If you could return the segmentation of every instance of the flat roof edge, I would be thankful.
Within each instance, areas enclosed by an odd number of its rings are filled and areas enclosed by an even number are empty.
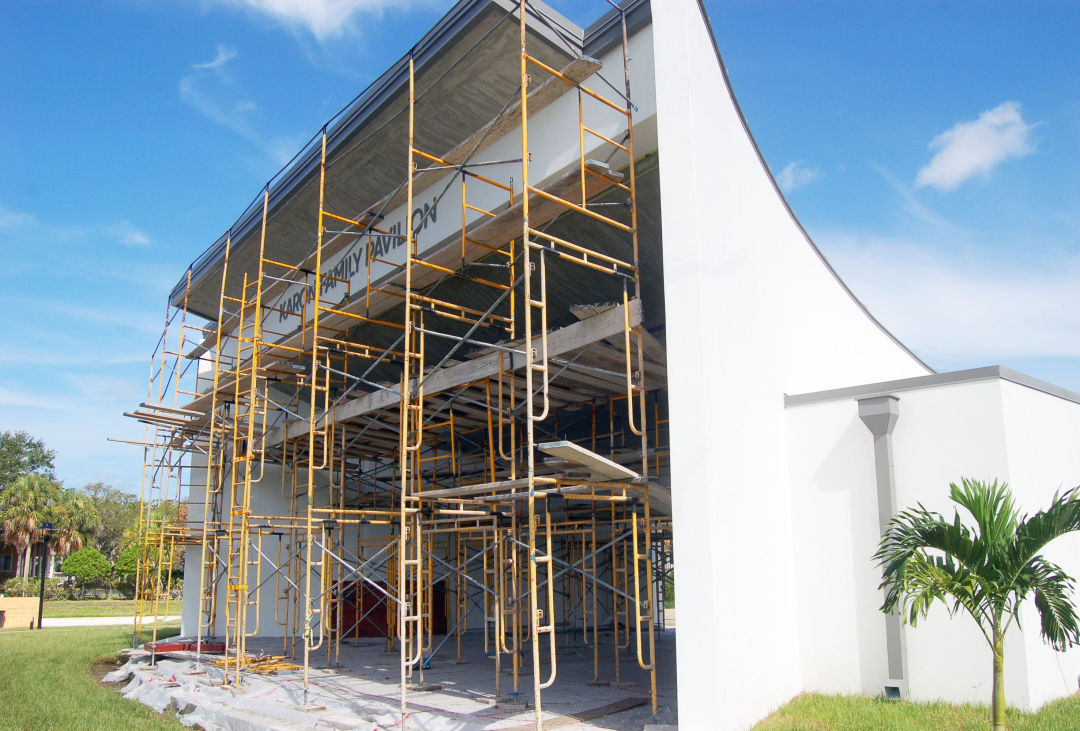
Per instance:
[[[1080,404],[1080,394],[1003,366],[991,366],[909,378],[792,395],[785,394],[785,407],[807,405],[831,401],[868,398],[900,392],[997,379],[1006,381],[1075,403]]]
[[[627,20],[627,32],[631,37],[643,26],[651,22],[651,0],[624,0],[616,6],[610,9],[583,31],[583,44],[586,55],[600,57],[614,46],[621,43],[621,16],[625,13]]]

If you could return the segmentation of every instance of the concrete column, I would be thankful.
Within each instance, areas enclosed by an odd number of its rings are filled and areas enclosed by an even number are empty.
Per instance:
[[[873,434],[879,530],[883,535],[888,522],[896,512],[896,496],[892,436],[892,432],[899,416],[899,398],[887,395],[858,400],[859,417]],[[886,632],[886,644],[889,680],[886,685],[886,696],[906,694],[906,649],[904,645],[902,627],[899,615],[894,612],[885,616]]]

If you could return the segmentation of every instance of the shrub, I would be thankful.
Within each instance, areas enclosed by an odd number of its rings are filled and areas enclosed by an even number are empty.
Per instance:
[[[664,578],[663,595],[664,608],[675,608],[674,576],[669,575]]]
[[[132,543],[120,553],[113,566],[113,572],[118,582],[122,585],[134,585],[136,578],[136,574],[138,559],[138,544]]]
[[[40,578],[11,578],[3,586],[3,595],[10,597],[38,597],[40,590]],[[50,578],[46,580],[44,599],[48,601],[66,600],[74,598],[71,589],[66,583],[64,579],[56,578]]]
[[[109,577],[112,567],[108,561],[96,548],[86,547],[71,554],[64,560],[60,570],[65,574],[75,579],[81,590],[85,593],[86,588],[100,584]]]
[[[140,551],[139,543],[132,543],[120,553],[113,565],[112,572],[113,586],[126,595],[134,595],[136,591],[136,582]],[[182,562],[173,560],[180,552],[176,552],[171,560],[167,555],[159,569],[158,586],[162,596],[166,591],[166,587],[171,580],[170,596],[178,597],[182,591],[183,575]],[[141,592],[148,592],[155,585],[150,576],[142,576]],[[143,571],[152,570],[152,566],[143,565]]]

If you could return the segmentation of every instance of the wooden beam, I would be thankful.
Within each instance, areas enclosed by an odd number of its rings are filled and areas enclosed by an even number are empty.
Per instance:
[[[570,352],[623,331],[623,305],[609,311],[550,333],[548,337],[548,356],[553,357]],[[425,391],[434,394],[497,375],[499,368],[499,352],[491,351],[482,356],[455,366],[446,367],[427,376],[424,385]],[[385,391],[374,391],[347,402],[335,408],[328,417],[333,421],[348,420],[377,410],[397,407],[401,397]],[[280,428],[267,434],[267,445],[273,445],[286,438],[295,439],[308,433],[308,425],[301,421],[290,424],[286,432]],[[631,328],[642,321],[642,303],[636,299],[630,302],[628,314]],[[515,370],[524,366],[524,355],[514,357]],[[504,367],[507,358],[504,354]]]
[[[461,497],[528,487],[529,481],[526,477],[513,480],[510,480],[434,490],[427,490],[413,493],[412,497],[420,499],[445,499]],[[551,479],[537,478],[549,483]]]
[[[668,516],[672,516],[672,508],[671,491],[670,487],[665,486],[654,483],[650,483],[641,487],[630,488],[627,493],[642,499],[648,498],[650,510],[653,514],[659,513]]]
[[[537,447],[540,451],[583,467],[596,476],[611,480],[620,480],[633,479],[640,477],[638,473],[574,443],[569,441],[557,441],[538,444]]]

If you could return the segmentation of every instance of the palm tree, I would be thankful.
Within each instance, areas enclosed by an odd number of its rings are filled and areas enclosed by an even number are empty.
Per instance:
[[[985,483],[964,478],[961,486],[950,484],[950,499],[969,513],[977,525],[970,527],[962,523],[957,509],[952,522],[922,506],[902,512],[891,519],[874,557],[884,574],[879,588],[886,590],[882,612],[891,612],[899,608],[903,620],[915,626],[939,600],[953,617],[961,608],[974,618],[993,653],[992,719],[994,731],[1005,728],[1005,703],[1003,673],[1003,638],[1030,593],[1041,617],[1041,636],[1058,652],[1080,641],[1080,622],[1070,599],[1075,582],[1064,570],[1039,554],[1054,538],[1080,529],[1080,495],[1077,488],[1055,495],[1050,507],[1033,515],[1019,515],[1006,483]]]
[[[57,554],[64,555],[84,547],[97,522],[97,514],[90,499],[78,491],[63,488],[53,501],[49,513],[49,520],[58,527],[53,540]],[[46,555],[45,560],[50,560]]]
[[[51,520],[58,528],[54,538],[56,549],[60,554],[76,551],[84,547],[97,521],[97,513],[88,497],[74,490],[66,489],[60,492],[59,496],[52,505]]]
[[[14,545],[17,550],[24,552],[23,566],[19,574],[24,577],[29,576],[31,559],[31,550],[36,532],[41,524],[49,521],[50,502],[60,494],[59,486],[49,478],[34,472],[20,476],[0,494],[0,533],[5,541]]]

